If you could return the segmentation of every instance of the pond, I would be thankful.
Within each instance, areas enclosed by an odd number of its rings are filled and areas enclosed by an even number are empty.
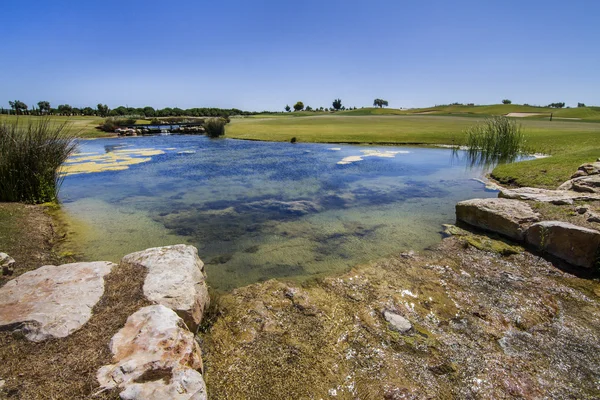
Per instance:
[[[273,278],[309,279],[343,271],[355,265],[410,250],[422,250],[439,242],[442,224],[455,222],[455,202],[474,197],[497,197],[496,193],[474,179],[482,177],[484,170],[466,167],[465,154],[441,148],[427,148],[260,142],[224,139],[212,140],[204,136],[153,136],[86,140],[80,141],[78,151],[64,169],[65,177],[60,195],[77,248],[87,259],[117,261],[124,255],[150,247],[186,243],[196,246],[206,266],[209,284],[216,289],[225,290]]]

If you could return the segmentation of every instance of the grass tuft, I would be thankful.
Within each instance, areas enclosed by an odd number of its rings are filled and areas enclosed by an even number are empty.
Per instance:
[[[37,204],[56,200],[62,179],[58,169],[75,149],[74,135],[68,132],[67,123],[53,124],[48,117],[37,120],[29,120],[27,124],[23,124],[18,120],[11,122],[3,121],[0,125],[0,201],[13,202],[23,202]]]
[[[219,118],[210,118],[205,121],[204,126],[206,132],[209,137],[214,138],[222,136],[225,134],[225,130],[226,120]]]
[[[490,165],[500,163],[505,163],[514,162],[516,158],[524,153],[525,139],[520,124],[509,118],[502,116],[497,116],[485,119],[483,122],[470,127],[465,131],[468,160],[471,165]]]

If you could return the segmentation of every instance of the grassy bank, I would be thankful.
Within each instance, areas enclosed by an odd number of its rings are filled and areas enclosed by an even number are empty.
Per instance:
[[[52,123],[59,124],[68,123],[68,132],[78,137],[83,138],[103,137],[114,136],[114,134],[100,131],[96,127],[102,124],[104,120],[103,118],[91,116],[51,116],[50,119]],[[14,121],[18,120],[24,123],[31,121],[37,121],[45,117],[33,116],[24,116],[4,115],[0,115],[0,124],[4,121],[14,122]]]

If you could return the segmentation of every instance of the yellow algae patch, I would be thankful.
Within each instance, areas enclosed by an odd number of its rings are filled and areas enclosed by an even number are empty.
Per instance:
[[[128,169],[130,165],[141,164],[152,160],[150,156],[164,154],[164,151],[153,149],[139,149],[137,150],[119,150],[103,154],[93,153],[88,153],[89,155],[84,155],[81,153],[74,157],[69,158],[60,169],[59,173],[64,176],[77,174],[110,171],[116,171]]]
[[[363,161],[363,157],[375,157],[390,158],[394,158],[398,154],[407,154],[411,152],[407,151],[391,151],[369,150],[360,150],[364,154],[361,156],[349,156],[342,159],[342,160],[336,163],[339,165],[344,165],[359,161]]]

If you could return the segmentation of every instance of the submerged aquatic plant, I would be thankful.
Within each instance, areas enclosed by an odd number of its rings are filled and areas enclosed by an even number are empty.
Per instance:
[[[0,124],[0,201],[36,203],[41,203],[56,200],[63,177],[58,172],[59,168],[76,148],[73,134],[68,132],[68,123],[56,124],[52,123],[49,118],[42,118],[36,121],[30,121],[26,124],[22,124],[19,120],[12,122],[5,121]]]
[[[210,118],[205,121],[204,126],[206,132],[209,137],[214,138],[225,135],[225,126],[227,122],[224,118]]]
[[[521,125],[509,118],[504,116],[496,116],[487,119],[479,124],[469,127],[465,132],[465,145],[467,153],[468,161],[471,165],[487,165],[512,162],[525,153],[525,138],[522,132]]]

